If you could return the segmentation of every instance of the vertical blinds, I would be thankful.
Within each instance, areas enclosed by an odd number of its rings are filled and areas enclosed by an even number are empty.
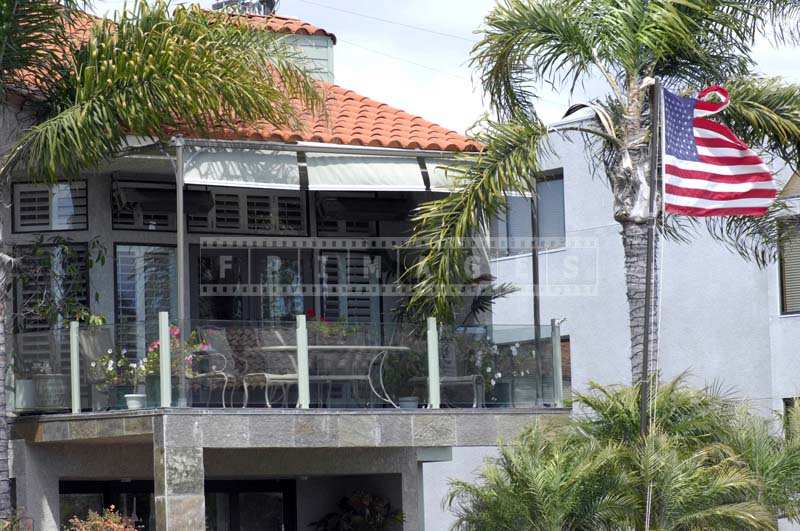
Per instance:
[[[783,229],[785,238],[781,244],[780,255],[782,306],[782,313],[800,313],[800,218],[784,225]]]

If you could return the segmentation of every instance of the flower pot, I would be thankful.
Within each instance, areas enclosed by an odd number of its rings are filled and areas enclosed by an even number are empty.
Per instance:
[[[53,411],[69,409],[69,379],[68,375],[62,374],[37,374],[33,376],[35,400],[36,404],[35,409],[45,411]]]
[[[125,398],[126,394],[136,394],[133,385],[118,385],[111,388],[109,408],[114,410],[125,409],[127,408],[127,402]]]
[[[146,406],[146,394],[125,394],[124,398],[126,402],[127,409],[132,410],[141,409]]]
[[[398,405],[400,409],[417,409],[419,405],[419,401],[418,397],[414,396],[409,396],[405,397],[400,397],[398,400]]]
[[[92,411],[105,411],[110,409],[110,394],[109,390],[96,384],[91,387],[91,405]]]
[[[33,379],[17,379],[15,383],[15,409],[19,411],[27,411],[34,410],[36,406],[36,402],[35,385]]]

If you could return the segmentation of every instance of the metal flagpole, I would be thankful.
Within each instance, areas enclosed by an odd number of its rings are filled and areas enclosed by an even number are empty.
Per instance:
[[[652,322],[651,318],[653,285],[654,264],[655,232],[657,215],[656,204],[659,171],[660,137],[661,120],[660,97],[662,89],[661,81],[656,79],[651,92],[651,135],[649,189],[649,203],[647,225],[647,239],[644,312],[645,316],[643,332],[643,355],[641,377],[640,416],[640,432],[643,438],[649,433],[650,369],[649,365],[650,351],[650,341]]]

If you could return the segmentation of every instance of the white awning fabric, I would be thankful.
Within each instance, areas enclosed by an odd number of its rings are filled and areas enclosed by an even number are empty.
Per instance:
[[[452,192],[456,190],[456,186],[454,182],[454,177],[459,174],[451,168],[458,165],[459,161],[452,159],[442,159],[426,158],[425,161],[428,173],[431,191],[440,192]]]
[[[187,148],[184,163],[184,180],[186,184],[213,186],[224,186],[250,188],[283,189],[300,190],[300,181],[297,154],[293,152],[283,151],[218,148]]]
[[[399,157],[320,153],[306,153],[307,165],[310,190],[345,191],[425,191],[425,186],[420,167],[416,158],[410,157]]]

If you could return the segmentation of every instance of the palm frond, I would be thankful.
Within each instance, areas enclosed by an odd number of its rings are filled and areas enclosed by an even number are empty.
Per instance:
[[[171,15],[166,4],[160,0],[151,6],[143,1],[121,14],[115,22],[106,21],[94,27],[87,41],[77,46],[66,60],[71,61],[63,76],[55,80],[46,119],[25,132],[12,150],[1,171],[4,175],[15,168],[38,180],[50,181],[75,175],[83,169],[92,167],[123,148],[126,135],[131,134],[164,139],[171,131],[188,129],[199,134],[240,121],[250,122],[264,120],[276,125],[298,126],[298,106],[313,110],[321,109],[321,96],[311,78],[294,58],[292,49],[274,35],[229,22],[227,14],[202,12],[198,7],[177,7]]]
[[[485,144],[484,150],[464,164],[449,168],[453,180],[454,192],[443,198],[422,204],[415,213],[413,231],[407,245],[410,249],[422,249],[422,255],[404,274],[402,280],[413,285],[412,294],[406,304],[417,315],[432,315],[445,322],[452,322],[455,317],[458,298],[453,290],[461,286],[475,285],[475,273],[472,269],[470,260],[478,246],[475,239],[487,233],[490,221],[504,211],[506,194],[513,193],[532,195],[535,191],[535,178],[540,169],[540,158],[546,151],[547,128],[539,122],[517,114],[514,120],[505,123],[487,122],[486,129],[477,139]]]

